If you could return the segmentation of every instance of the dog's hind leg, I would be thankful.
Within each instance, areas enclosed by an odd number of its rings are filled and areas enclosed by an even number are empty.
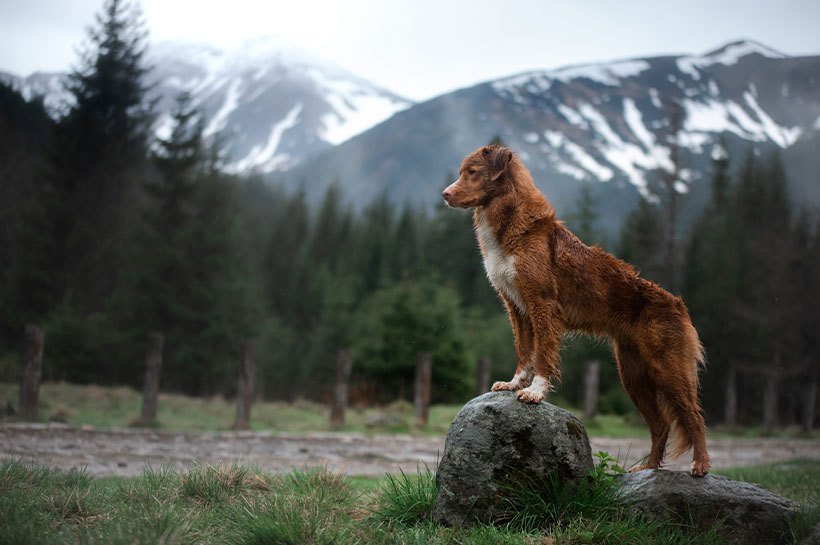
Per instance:
[[[520,311],[508,297],[501,295],[506,307],[513,330],[517,357],[518,361],[514,376],[510,382],[495,382],[492,386],[492,391],[506,390],[511,391],[516,391],[529,386],[532,377],[533,365],[533,329],[530,321]]]
[[[661,398],[666,408],[675,418],[679,435],[671,456],[678,456],[690,448],[693,448],[693,461],[691,467],[691,475],[696,476],[704,476],[710,468],[710,459],[707,451],[705,437],[705,424],[698,398],[696,366],[695,361],[674,361],[676,356],[669,356],[670,361],[660,371],[658,378],[658,386],[663,393]]]
[[[670,428],[670,420],[668,415],[664,413],[658,399],[658,393],[655,383],[649,375],[649,368],[647,364],[642,358],[636,346],[626,339],[621,339],[615,342],[615,353],[621,382],[649,427],[651,438],[651,449],[645,464],[634,467],[632,471],[644,469],[658,469],[663,461]]]

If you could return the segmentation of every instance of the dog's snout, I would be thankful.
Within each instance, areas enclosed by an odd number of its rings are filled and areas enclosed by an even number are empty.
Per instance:
[[[448,187],[442,191],[442,195],[444,199],[448,199],[452,196],[452,192],[450,188]]]

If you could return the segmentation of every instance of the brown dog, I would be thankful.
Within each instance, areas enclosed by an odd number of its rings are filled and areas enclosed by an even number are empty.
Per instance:
[[[511,382],[496,382],[491,389],[516,391],[520,401],[540,403],[550,387],[550,379],[558,376],[559,346],[563,335],[573,330],[612,338],[621,381],[647,423],[653,444],[645,465],[635,469],[658,468],[662,462],[671,428],[675,426],[679,440],[671,455],[677,456],[693,448],[692,474],[703,477],[711,466],[705,443],[705,426],[698,398],[698,365],[705,361],[702,347],[683,301],[653,283],[639,277],[633,267],[596,247],[588,247],[556,220],[554,209],[534,185],[530,172],[508,148],[495,145],[480,148],[464,158],[458,179],[443,191],[443,198],[451,207],[474,208],[474,224],[487,275],[503,301],[514,329],[518,366]]]

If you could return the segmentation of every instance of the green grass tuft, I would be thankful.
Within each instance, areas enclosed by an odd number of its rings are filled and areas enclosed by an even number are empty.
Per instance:
[[[239,534],[233,543],[245,545],[266,544],[293,545],[309,544],[314,545],[332,545],[338,543],[357,542],[352,538],[357,532],[353,504],[359,496],[340,474],[329,472],[325,468],[311,471],[296,471],[279,479],[273,494],[266,496],[254,510],[246,510],[246,516]]]
[[[274,475],[243,466],[202,466],[183,473],[166,467],[148,469],[136,478],[94,478],[83,471],[65,471],[35,467],[14,460],[0,461],[0,545],[112,544],[117,545],[273,544],[284,545],[455,545],[559,545],[580,543],[670,545],[720,543],[716,532],[698,532],[686,524],[658,523],[628,512],[610,503],[611,485],[620,468],[612,458],[603,453],[586,483],[570,492],[554,482],[547,484],[525,483],[515,500],[521,515],[511,512],[505,525],[479,525],[470,529],[441,527],[431,520],[432,506],[437,493],[434,474],[428,467],[413,474],[384,477],[379,484],[370,479],[353,479],[322,469]],[[789,491],[808,506],[801,518],[792,527],[792,539],[796,544],[817,521],[820,510],[816,502],[816,477],[820,471],[820,462],[801,461],[736,471],[782,493]]]
[[[529,532],[550,532],[556,543],[634,544],[697,545],[718,544],[722,541],[715,527],[704,533],[691,525],[660,522],[630,511],[617,501],[618,486],[615,476],[624,472],[617,460],[607,453],[600,451],[597,455],[598,462],[582,481],[573,486],[558,478],[553,478],[540,482],[525,476],[518,477],[507,489],[509,507],[505,522],[508,528]]]
[[[812,532],[814,528],[820,524],[820,460],[804,460],[798,459],[778,463],[739,468],[717,470],[716,472],[733,479],[759,484],[777,494],[796,500],[801,503],[802,509],[789,528],[790,539],[791,543],[799,543]]]
[[[398,476],[387,475],[384,483],[379,491],[373,516],[373,520],[380,522],[396,523],[405,526],[417,524],[430,518],[434,502],[438,494],[438,489],[434,473],[425,465],[424,471],[419,470],[416,475],[408,475],[402,471]]]

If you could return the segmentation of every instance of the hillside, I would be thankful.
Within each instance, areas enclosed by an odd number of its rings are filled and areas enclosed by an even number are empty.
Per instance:
[[[791,58],[752,41],[736,42],[703,55],[654,57],[530,72],[480,84],[440,96],[397,113],[394,117],[288,173],[284,178],[289,185],[310,179],[309,191],[316,195],[337,178],[359,204],[385,192],[393,202],[433,203],[465,154],[497,136],[518,152],[535,176],[536,182],[565,216],[583,182],[593,183],[605,229],[614,230],[640,194],[657,199],[661,174],[673,171],[669,142],[678,139],[681,170],[676,188],[682,194],[683,222],[701,208],[710,171],[710,154],[722,134],[736,163],[748,147],[783,150],[796,199],[820,203],[817,175],[820,122],[820,56]],[[670,112],[679,104],[683,115],[681,132],[675,137]]]
[[[202,111],[206,136],[216,139],[224,149],[227,169],[232,172],[283,170],[298,163],[306,157],[336,145],[386,119],[396,111],[408,107],[411,102],[325,61],[274,39],[257,39],[243,44],[235,50],[224,50],[203,44],[177,43],[160,43],[148,50],[148,62],[154,68],[149,74],[149,82],[153,85],[151,98],[157,100],[156,134],[161,137],[169,135],[174,98],[181,92],[191,93],[193,105]],[[36,73],[24,78],[0,72],[0,80],[9,83],[28,99],[42,95],[50,112],[56,116],[66,108],[70,96],[64,91],[65,73]]]

